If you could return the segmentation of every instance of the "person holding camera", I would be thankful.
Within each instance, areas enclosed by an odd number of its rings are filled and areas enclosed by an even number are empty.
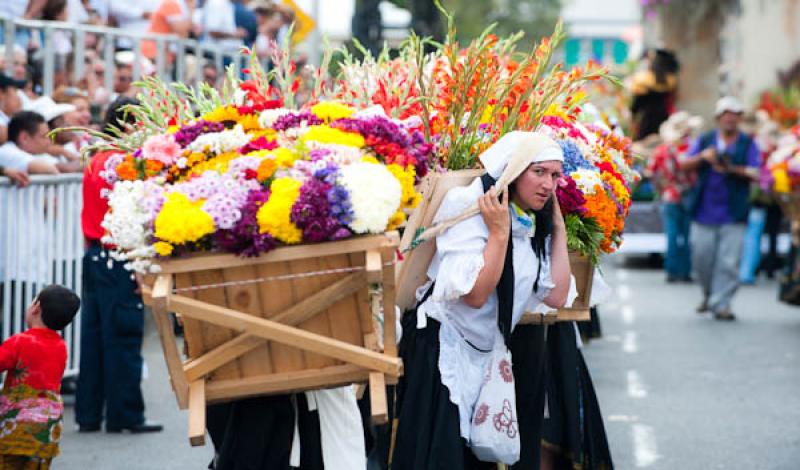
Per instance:
[[[684,194],[685,203],[693,220],[690,239],[693,256],[692,262],[703,293],[703,300],[697,309],[698,313],[712,312],[718,320],[735,320],[730,303],[739,285],[739,268],[749,209],[750,184],[758,178],[759,150],[753,139],[738,129],[744,110],[739,101],[730,95],[717,101],[716,112],[717,128],[700,137],[693,145],[680,167],[685,170],[696,170],[698,174],[697,183]]]

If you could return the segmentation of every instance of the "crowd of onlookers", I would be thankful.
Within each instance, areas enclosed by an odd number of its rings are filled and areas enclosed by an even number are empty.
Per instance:
[[[49,131],[57,128],[98,126],[112,102],[122,97],[134,97],[138,91],[134,84],[139,78],[156,73],[158,46],[155,41],[123,36],[111,37],[89,32],[83,34],[82,56],[84,60],[81,72],[75,73],[75,31],[70,28],[53,30],[52,46],[45,52],[42,30],[18,24],[15,30],[14,44],[0,44],[0,175],[9,177],[22,185],[27,184],[27,175],[33,173],[81,172],[80,150],[90,143],[90,137],[81,132],[65,132],[48,139]],[[274,45],[283,43],[295,18],[295,10],[277,1],[257,0],[139,0],[134,2],[114,0],[2,0],[0,4],[0,34],[5,38],[3,18],[54,21],[119,28],[132,35],[163,34],[192,39],[227,54],[236,52],[243,46],[253,48],[261,59],[268,61]],[[216,56],[200,49],[184,54],[184,82],[200,81],[218,87],[223,74]],[[43,95],[45,54],[53,54],[52,94]],[[103,60],[106,40],[114,40],[113,70],[107,70],[107,62]],[[167,46],[165,56],[167,71],[175,70],[176,50],[173,44]],[[13,48],[13,65],[6,64],[7,48]],[[112,74],[111,87],[107,88],[106,74]],[[139,41],[140,57],[135,53],[137,46],[134,41]],[[141,77],[133,77],[136,69]]]

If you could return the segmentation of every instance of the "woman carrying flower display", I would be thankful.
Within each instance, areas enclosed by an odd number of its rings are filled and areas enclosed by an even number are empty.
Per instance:
[[[557,180],[561,177],[563,153],[555,142],[541,133],[511,132],[502,137],[479,157],[489,174],[467,186],[449,190],[435,218],[440,222],[457,217],[477,201],[480,213],[456,224],[436,237],[436,253],[428,271],[429,282],[419,289],[417,307],[404,315],[400,353],[404,361],[405,374],[398,385],[397,406],[398,427],[392,461],[392,469],[456,469],[493,468],[493,464],[481,463],[470,448],[476,427],[485,422],[513,438],[524,433],[513,406],[480,414],[484,404],[478,402],[492,363],[492,349],[512,343],[512,331],[531,302],[544,303],[554,308],[563,307],[569,290],[570,272],[564,224],[560,210],[551,202]],[[534,232],[534,223],[544,224],[542,209],[550,206],[552,233],[541,230]],[[512,182],[506,190],[489,186],[500,178]],[[509,369],[500,374],[507,383],[513,380]],[[539,419],[543,418],[543,400],[539,405]],[[539,338],[537,348],[542,351],[543,338]]]

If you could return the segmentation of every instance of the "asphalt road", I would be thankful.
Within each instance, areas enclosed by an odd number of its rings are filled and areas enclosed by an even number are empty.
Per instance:
[[[605,263],[604,271],[616,294],[600,309],[604,337],[585,346],[584,352],[597,390],[615,463],[617,469],[800,469],[800,309],[776,301],[777,284],[763,280],[756,286],[741,288],[733,305],[740,319],[726,324],[693,312],[701,297],[697,286],[664,284],[662,271],[623,263],[618,256]],[[159,343],[151,324],[145,340],[145,357],[149,372],[144,384],[148,418],[160,420],[167,426],[163,433],[148,435],[77,434],[74,429],[73,407],[67,407],[65,432],[62,443],[62,454],[54,462],[53,469],[143,470],[204,469],[212,456],[211,446],[193,448],[188,445],[186,413],[179,410],[169,385]]]

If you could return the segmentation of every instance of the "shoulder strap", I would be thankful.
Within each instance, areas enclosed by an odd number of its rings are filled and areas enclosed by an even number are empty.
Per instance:
[[[510,344],[512,317],[514,301],[514,287],[515,283],[513,263],[513,244],[510,236],[509,236],[503,269],[501,276],[496,289],[498,297],[498,327],[504,339],[506,346]],[[481,177],[484,193],[494,185],[496,181],[492,176],[487,173]]]

